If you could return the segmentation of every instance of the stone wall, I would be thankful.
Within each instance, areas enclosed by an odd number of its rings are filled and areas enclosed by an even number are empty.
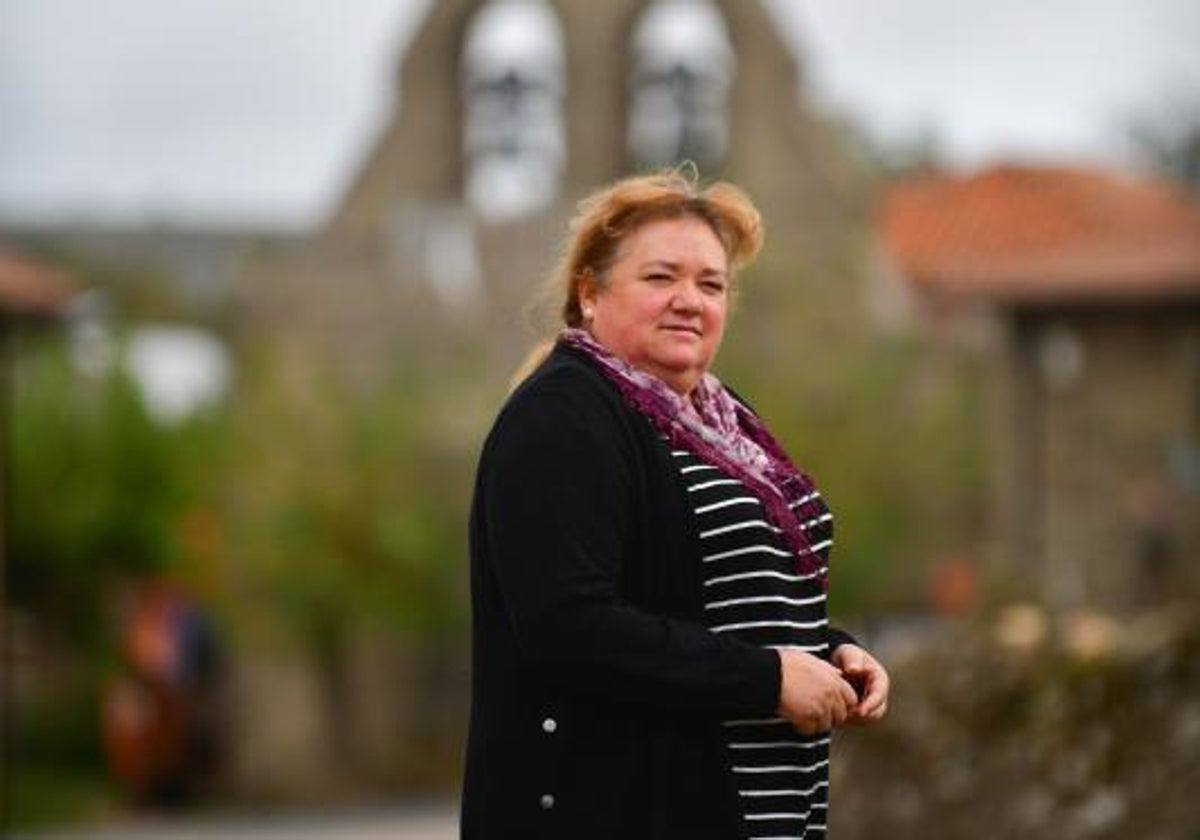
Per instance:
[[[292,646],[281,645],[240,650],[234,656],[226,703],[230,750],[221,787],[226,798],[243,803],[373,801],[404,794],[453,790],[458,782],[467,719],[468,673],[462,646],[424,643],[397,633],[377,631],[350,634],[333,671]]]
[[[1025,344],[1013,357],[1015,383],[1023,396],[1011,406],[1009,468],[1022,470],[1009,487],[1010,543],[1018,553],[1039,557],[1041,568],[1031,569],[1044,580],[1043,596],[1064,607],[1090,606],[1116,610],[1156,601],[1176,590],[1196,592],[1200,582],[1187,559],[1200,552],[1200,476],[1195,474],[1200,442],[1200,310],[1194,307],[1129,306],[1118,308],[1077,308],[1023,313],[1011,340]]]
[[[888,718],[876,728],[844,732],[835,739],[831,791],[831,835],[840,839],[918,837],[927,840],[1073,838],[1192,838],[1200,828],[1200,649],[1200,613],[1190,606],[1117,619],[1101,614],[1076,614],[1054,623],[1034,608],[1010,609],[995,626],[943,627],[918,645],[877,644],[895,682]]]

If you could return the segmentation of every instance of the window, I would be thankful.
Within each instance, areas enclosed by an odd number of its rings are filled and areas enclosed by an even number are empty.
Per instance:
[[[465,169],[465,196],[470,206],[486,221],[494,222],[525,216],[546,206],[556,195],[565,158],[562,102],[565,90],[563,37],[558,19],[545,0],[492,0],[478,12],[468,28],[464,47],[461,77],[465,111],[463,146]]]
[[[647,9],[634,30],[628,143],[630,156],[638,165],[667,165],[690,159],[703,167],[718,165],[726,153],[728,138],[727,101],[735,71],[735,57],[721,13],[711,0],[660,0]]]

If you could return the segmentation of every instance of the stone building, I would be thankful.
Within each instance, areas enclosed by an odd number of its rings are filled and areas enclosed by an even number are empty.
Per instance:
[[[394,112],[318,235],[290,259],[263,266],[258,276],[287,277],[282,295],[274,284],[260,315],[322,331],[360,368],[392,340],[425,353],[457,328],[488,337],[496,375],[511,369],[532,340],[522,307],[551,268],[575,201],[603,182],[650,166],[695,161],[703,179],[726,177],[745,187],[764,211],[769,240],[753,277],[762,290],[746,303],[770,339],[795,334],[794,313],[779,305],[780,286],[804,286],[829,304],[809,308],[833,323],[855,309],[833,304],[848,294],[844,281],[861,233],[862,179],[837,130],[807,105],[798,63],[763,4],[739,0],[611,0],[437,0],[397,69]]]
[[[966,177],[933,174],[898,183],[885,195],[879,211],[880,257],[874,297],[879,317],[891,328],[928,330],[948,345],[992,359],[998,373],[996,473],[1008,566],[1037,584],[1038,593],[1054,606],[1120,609],[1172,597],[1195,596],[1200,584],[1192,561],[1200,554],[1200,210],[1187,195],[1165,184],[1083,169],[1000,166]]]

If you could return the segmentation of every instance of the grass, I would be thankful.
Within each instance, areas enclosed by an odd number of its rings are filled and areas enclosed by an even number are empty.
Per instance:
[[[118,794],[104,776],[79,770],[26,765],[12,767],[7,781],[6,800],[8,815],[8,828],[20,830],[38,829],[93,822],[119,809]]]

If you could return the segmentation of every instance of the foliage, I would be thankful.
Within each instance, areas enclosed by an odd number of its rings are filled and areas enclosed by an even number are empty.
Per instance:
[[[410,366],[398,362],[387,384],[363,387],[310,354],[289,355],[282,345],[260,348],[261,355],[251,360],[238,414],[230,516],[242,582],[256,611],[264,607],[301,639],[319,649],[336,643],[358,621],[376,621],[421,634],[454,632],[464,624],[458,584],[465,553],[465,507],[469,492],[468,451],[441,441],[436,418],[438,398]]]
[[[1163,177],[1174,181],[1186,188],[1193,189],[1200,187],[1200,105],[1197,98],[1199,90],[1182,86],[1168,92],[1152,107],[1147,107],[1125,118],[1125,130],[1127,142],[1137,156]]]
[[[12,493],[12,551],[9,569],[10,596],[15,604],[30,608],[50,626],[83,646],[96,645],[103,639],[102,594],[119,579],[163,571],[179,564],[180,548],[174,527],[178,516],[194,492],[188,470],[194,438],[187,429],[158,428],[148,416],[135,383],[118,365],[97,381],[81,377],[72,369],[65,344],[57,337],[41,337],[21,350],[15,377],[13,422]]]
[[[79,373],[72,364],[68,344],[61,333],[22,335],[14,361],[11,460],[11,549],[7,571],[9,604],[26,620],[20,624],[23,657],[13,669],[20,692],[14,704],[10,748],[13,819],[25,826],[77,818],[113,806],[100,743],[99,702],[104,682],[119,665],[112,599],[124,582],[164,573],[189,581],[202,558],[192,551],[184,525],[210,502],[221,464],[222,425],[219,412],[170,427],[156,425],[148,415],[137,385],[119,364],[95,379]]]
[[[981,378],[968,358],[950,355],[921,338],[865,335],[856,303],[854,277],[835,278],[830,284],[803,277],[784,283],[770,277],[753,277],[721,353],[721,375],[756,408],[795,460],[816,479],[836,516],[831,595],[833,612],[843,616],[888,607],[907,607],[919,601],[930,563],[947,555],[976,552],[987,498]]]
[[[8,782],[8,797],[11,807],[9,822],[12,828],[27,829],[60,826],[67,823],[75,824],[98,820],[115,810],[116,796],[109,784],[92,772],[83,772],[55,767],[22,765],[13,767]]]

